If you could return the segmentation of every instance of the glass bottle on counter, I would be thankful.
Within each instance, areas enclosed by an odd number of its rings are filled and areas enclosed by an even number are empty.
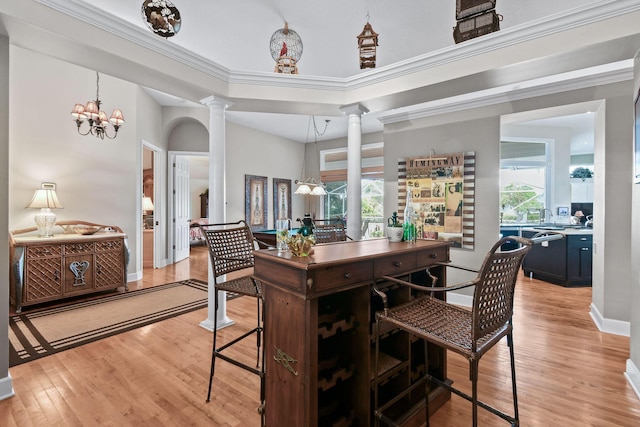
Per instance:
[[[408,182],[407,188],[407,192],[406,205],[404,211],[403,236],[403,240],[409,242],[414,242],[416,239],[416,233],[415,214],[413,206],[412,197],[412,192]]]

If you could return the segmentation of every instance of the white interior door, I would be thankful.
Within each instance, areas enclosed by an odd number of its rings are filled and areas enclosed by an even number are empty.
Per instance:
[[[190,249],[189,244],[190,218],[189,205],[190,190],[189,185],[190,181],[189,176],[189,161],[183,156],[176,156],[174,164],[174,218],[175,222],[174,233],[174,262],[180,261],[188,257]]]

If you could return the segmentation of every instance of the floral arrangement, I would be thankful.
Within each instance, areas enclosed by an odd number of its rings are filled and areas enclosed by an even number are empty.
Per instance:
[[[289,249],[294,256],[305,257],[313,254],[313,249],[312,247],[315,243],[315,238],[312,234],[306,236],[302,234],[295,234],[286,240]]]

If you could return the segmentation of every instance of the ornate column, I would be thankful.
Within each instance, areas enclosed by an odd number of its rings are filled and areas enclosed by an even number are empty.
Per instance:
[[[347,234],[355,240],[361,240],[362,236],[361,193],[361,139],[362,135],[361,122],[361,115],[370,111],[360,104],[351,104],[340,109],[344,114],[348,116],[348,159],[347,182]]]
[[[225,110],[233,104],[226,99],[216,96],[210,96],[200,101],[209,108],[209,215],[208,219],[209,223],[218,223],[226,221],[226,147],[225,124]],[[208,274],[209,291],[208,296],[208,313],[207,318],[201,322],[200,326],[211,331],[213,330],[215,310],[215,291],[213,285],[214,281],[211,261],[209,261]],[[234,323],[226,314],[226,293],[221,291],[217,316],[217,326],[219,330]]]

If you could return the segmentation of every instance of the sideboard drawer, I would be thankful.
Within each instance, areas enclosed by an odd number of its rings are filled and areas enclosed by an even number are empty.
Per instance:
[[[449,256],[449,247],[441,247],[425,251],[419,252],[416,254],[417,260],[419,266],[427,266],[434,263],[439,262],[446,262],[450,261]]]
[[[72,243],[64,245],[64,254],[68,256],[69,255],[85,254],[89,254],[94,252],[94,242],[84,242],[80,243]]]
[[[372,261],[363,261],[359,262],[353,262],[348,264],[344,264],[312,270],[309,276],[313,278],[312,289],[317,292],[346,286],[352,284],[356,284],[372,280]]]
[[[60,257],[62,253],[60,245],[44,245],[42,246],[31,246],[27,247],[27,258],[29,259],[49,257]]]
[[[379,277],[385,275],[393,276],[399,274],[415,270],[417,265],[416,257],[416,253],[410,253],[406,254],[396,254],[379,258],[375,260],[374,269],[374,277]]]
[[[123,240],[119,239],[120,240],[100,240],[95,242],[95,248],[96,252],[101,252],[118,250],[122,250],[124,244]]]

